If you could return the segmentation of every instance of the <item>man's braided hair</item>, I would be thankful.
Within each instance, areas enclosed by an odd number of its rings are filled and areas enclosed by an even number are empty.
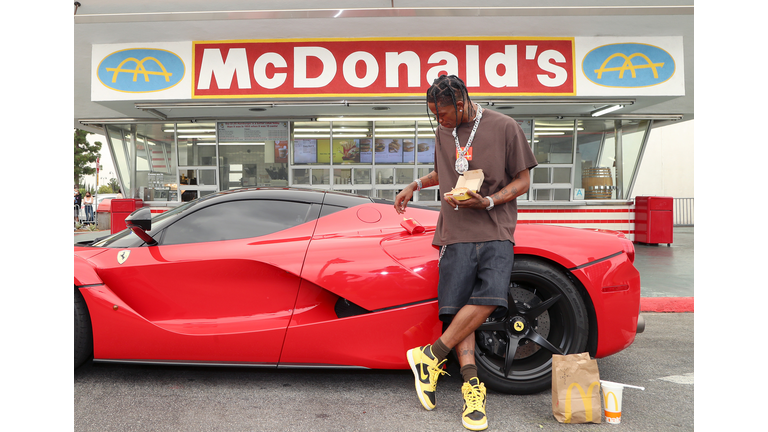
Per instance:
[[[473,105],[464,82],[458,77],[454,75],[441,75],[435,79],[426,93],[427,100],[427,104],[431,103],[438,107],[448,105],[453,105],[456,113],[457,120],[462,118],[458,110],[457,101],[464,101],[464,105],[468,112],[468,117],[473,118],[475,114]],[[439,113],[438,113],[437,121],[439,125]]]

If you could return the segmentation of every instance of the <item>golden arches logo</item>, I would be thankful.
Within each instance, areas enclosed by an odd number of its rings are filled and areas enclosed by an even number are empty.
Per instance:
[[[614,392],[610,391],[604,393],[605,401],[605,407],[606,411],[620,412],[618,399]],[[609,396],[612,396],[613,403],[614,408],[613,410],[609,410],[608,406]]]
[[[602,79],[602,72],[612,72],[619,71],[619,79],[624,78],[624,74],[627,70],[631,71],[632,78],[636,78],[636,70],[651,68],[655,79],[659,79],[659,75],[657,69],[664,66],[664,62],[657,63],[653,63],[648,56],[642,53],[635,53],[629,56],[622,53],[615,53],[606,59],[602,64],[600,68],[594,70],[598,79]],[[625,59],[621,67],[617,67],[605,68],[611,60],[618,57],[621,57]],[[635,66],[632,62],[632,58],[640,57],[646,61],[647,64]]]
[[[113,72],[112,83],[116,83],[119,73],[132,73],[133,77],[132,81],[136,83],[138,75],[143,75],[145,82],[149,82],[149,75],[159,75],[164,76],[166,82],[170,82],[170,78],[173,74],[167,71],[163,64],[156,57],[146,57],[141,60],[139,60],[133,57],[125,58],[116,68],[105,68],[109,72]],[[163,72],[146,70],[143,63],[150,60],[154,61],[162,70]],[[129,62],[135,62],[137,68],[133,69],[122,69]]]
[[[597,387],[599,392],[599,381],[594,381],[589,386],[587,392],[584,392],[583,388],[577,383],[570,384],[566,393],[565,406],[565,416],[564,423],[570,423],[572,419],[572,402],[573,388],[575,387],[579,391],[585,410],[586,421],[591,423],[593,414],[592,409],[592,399],[591,395],[594,388]]]

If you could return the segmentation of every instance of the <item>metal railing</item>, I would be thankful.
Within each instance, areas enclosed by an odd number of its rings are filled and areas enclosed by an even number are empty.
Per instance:
[[[674,209],[673,207],[674,226],[694,226],[694,198],[674,198]]]

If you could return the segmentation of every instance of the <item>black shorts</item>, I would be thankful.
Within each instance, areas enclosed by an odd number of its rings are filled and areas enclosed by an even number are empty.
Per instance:
[[[439,262],[438,300],[440,320],[447,323],[451,321],[456,313],[465,305],[494,305],[498,306],[491,316],[495,318],[503,316],[507,313],[509,283],[514,260],[514,247],[512,242],[506,240],[475,243],[457,243],[442,247]]]

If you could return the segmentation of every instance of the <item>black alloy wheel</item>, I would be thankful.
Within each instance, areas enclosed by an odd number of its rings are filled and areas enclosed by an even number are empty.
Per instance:
[[[519,394],[537,393],[551,388],[552,354],[568,354],[584,352],[589,334],[589,320],[584,302],[575,285],[560,269],[550,263],[525,257],[516,258],[510,281],[508,297],[508,310],[506,316],[498,319],[489,319],[476,330],[476,362],[480,379],[491,389],[502,393]]]

